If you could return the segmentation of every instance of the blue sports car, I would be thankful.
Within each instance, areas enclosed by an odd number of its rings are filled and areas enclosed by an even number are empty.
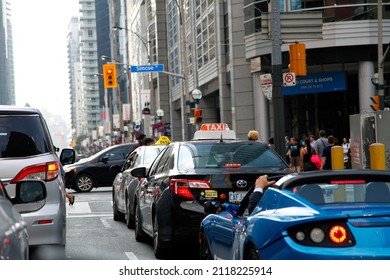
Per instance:
[[[212,209],[218,209],[218,213],[207,215],[201,223],[200,236],[200,259],[277,259],[281,260],[294,259],[326,259],[330,260],[345,259],[390,259],[390,171],[356,170],[338,170],[336,171],[318,171],[287,175],[278,180],[275,185],[267,189],[252,213],[248,214],[246,210],[249,192],[240,205],[225,204],[220,207],[216,206]]]

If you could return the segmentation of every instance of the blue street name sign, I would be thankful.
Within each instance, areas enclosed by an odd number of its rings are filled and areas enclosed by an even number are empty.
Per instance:
[[[143,65],[135,66],[131,66],[131,72],[135,73],[146,72],[160,72],[164,71],[164,65],[162,64],[151,64],[149,65]]]

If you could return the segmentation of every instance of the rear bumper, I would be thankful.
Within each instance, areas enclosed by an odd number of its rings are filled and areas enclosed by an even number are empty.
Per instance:
[[[64,202],[59,204],[46,204],[44,207],[37,211],[28,213],[23,213],[22,216],[26,223],[27,229],[29,236],[29,245],[50,245],[48,244],[65,245],[66,243],[66,212]]]

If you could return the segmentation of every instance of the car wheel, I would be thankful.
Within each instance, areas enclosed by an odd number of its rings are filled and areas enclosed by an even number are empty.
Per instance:
[[[157,215],[155,215],[153,221],[153,248],[155,257],[159,259],[163,259],[167,258],[167,256],[168,248],[163,248],[164,243],[160,240],[159,235],[159,226],[158,222]]]
[[[130,198],[127,198],[126,201],[126,213],[125,218],[126,224],[129,229],[134,229],[134,224],[135,222],[134,215],[132,215],[130,210],[131,208],[130,202]]]
[[[140,210],[137,204],[135,207],[136,208],[135,213],[135,227],[134,231],[135,233],[135,237],[136,241],[140,242],[145,241],[146,237],[146,235],[144,231],[142,230],[141,221]]]
[[[259,260],[260,258],[258,251],[252,246],[251,246],[248,251],[246,259],[249,260]]]
[[[114,188],[113,191],[113,217],[114,221],[124,221],[124,217],[123,213],[122,213],[118,211],[117,204],[115,199]]]
[[[85,174],[82,174],[78,176],[75,181],[75,187],[76,191],[81,192],[90,192],[94,187],[94,182],[93,178],[89,175]]]
[[[203,260],[213,260],[213,257],[210,249],[208,240],[206,235],[203,230],[201,233],[200,244],[199,251],[200,249],[200,259]]]

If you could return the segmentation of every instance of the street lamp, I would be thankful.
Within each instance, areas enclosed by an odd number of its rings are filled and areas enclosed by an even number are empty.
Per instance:
[[[158,117],[160,121],[164,115],[164,111],[162,109],[158,109],[157,111],[156,109],[156,114]]]
[[[191,95],[194,100],[197,105],[202,97],[202,92],[198,89],[194,89],[191,94]]]

